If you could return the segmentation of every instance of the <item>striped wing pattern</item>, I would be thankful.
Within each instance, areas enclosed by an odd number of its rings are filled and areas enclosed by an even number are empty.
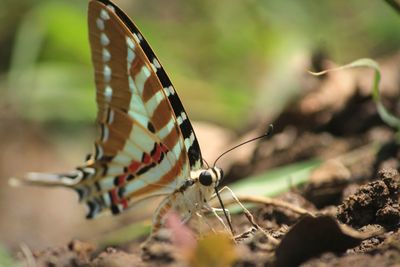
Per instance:
[[[87,161],[85,166],[78,168],[78,175],[75,176],[76,182],[73,186],[79,194],[82,201],[87,202],[89,209],[88,218],[92,218],[101,213],[110,211],[114,214],[119,213],[142,199],[158,195],[170,194],[190,176],[190,171],[202,168],[202,159],[200,149],[189,119],[168,77],[148,44],[132,21],[116,6],[108,0],[92,0],[89,4],[89,36],[95,73],[96,97],[98,108],[97,120],[100,135],[95,144],[95,155]]]

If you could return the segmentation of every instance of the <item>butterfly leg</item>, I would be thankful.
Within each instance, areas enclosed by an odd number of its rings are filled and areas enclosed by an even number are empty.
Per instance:
[[[230,211],[228,209],[216,208],[212,208],[216,211],[214,212],[224,213],[224,212],[226,213],[228,217],[227,219],[231,222],[232,222],[231,217]]]
[[[164,198],[155,211],[153,215],[152,224],[152,230],[146,241],[142,243],[141,248],[144,253],[148,253],[153,243],[160,231],[164,224],[164,222],[166,215],[170,212],[173,207],[174,201],[176,198],[175,194],[172,194],[165,198]]]
[[[169,212],[174,209],[177,208],[176,203],[179,202],[177,198],[178,198],[180,193],[176,192],[177,193],[172,194],[167,197],[160,203],[153,216],[152,227],[152,232],[151,236],[153,236],[163,227],[165,218],[168,213]],[[192,217],[193,211],[189,209],[185,209],[187,210],[187,214],[181,220],[182,224],[185,224]],[[184,197],[180,200],[184,202],[187,201]]]
[[[258,225],[255,221],[253,216],[248,210],[240,201],[235,194],[229,187],[225,186],[217,192],[220,194],[224,191],[224,190],[229,192],[231,196],[235,201],[243,210],[246,217],[253,227],[254,227],[263,231]]]
[[[154,236],[161,228],[164,224],[164,221],[165,217],[169,211],[171,211],[172,206],[176,198],[175,194],[172,194],[164,199],[160,204],[156,210],[153,216],[152,227],[152,232],[151,236]]]
[[[252,234],[253,234],[257,231],[261,231],[272,243],[277,244],[278,242],[276,239],[266,232],[256,223],[254,218],[253,216],[247,208],[243,205],[235,194],[229,187],[225,186],[217,192],[221,194],[224,190],[230,191],[229,192],[231,196],[235,201],[243,210],[246,217],[251,224],[253,226],[249,229],[251,230],[246,231],[243,233],[234,237],[237,241],[247,238]],[[212,196],[215,197],[215,196],[216,195]]]
[[[206,223],[209,228],[210,228],[213,233],[216,233],[215,229],[212,226],[209,222],[205,217],[203,213],[201,212],[196,212],[197,217],[202,221]],[[201,234],[202,234],[201,230],[200,233]]]
[[[192,212],[190,211],[182,218],[181,222],[182,224],[186,224],[191,218],[192,216]]]
[[[229,228],[228,228],[223,220],[217,213],[217,211],[221,211],[223,209],[218,209],[211,207],[207,202],[204,206],[204,208],[208,211],[212,212],[214,216],[218,219],[225,229],[226,231],[230,232]]]

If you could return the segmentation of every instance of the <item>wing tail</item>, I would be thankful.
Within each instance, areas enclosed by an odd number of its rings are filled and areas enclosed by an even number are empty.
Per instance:
[[[76,170],[69,173],[63,174],[59,174],[43,173],[33,172],[27,173],[24,177],[20,178],[16,178],[14,177],[9,179],[9,185],[15,187],[27,185],[49,186],[52,187],[60,186],[67,187],[74,187],[83,179],[83,174],[80,170]]]

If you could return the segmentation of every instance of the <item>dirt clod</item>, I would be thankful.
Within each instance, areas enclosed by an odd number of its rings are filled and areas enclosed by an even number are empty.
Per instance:
[[[397,224],[400,220],[400,210],[398,201],[399,195],[399,185],[400,177],[397,171],[393,169],[379,171],[377,180],[360,187],[354,194],[349,196],[338,208],[338,219],[343,222],[357,228],[370,224],[377,223],[389,227]]]
[[[139,267],[141,266],[145,266],[141,260],[140,257],[134,254],[128,253],[114,249],[112,249],[108,248],[93,260],[90,266],[97,267],[116,267],[135,266]]]
[[[91,256],[95,249],[95,247],[92,243],[88,243],[75,240],[72,241],[66,246],[49,248],[45,250],[41,251],[35,251],[32,253],[33,261],[35,262],[35,266],[41,267],[44,266],[48,267],[51,266],[63,267],[70,266],[74,267],[77,266],[83,267],[90,266],[89,264]],[[24,262],[28,264],[29,261],[27,255],[22,256]]]

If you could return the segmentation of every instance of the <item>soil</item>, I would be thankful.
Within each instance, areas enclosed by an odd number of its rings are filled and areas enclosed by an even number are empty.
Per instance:
[[[97,267],[116,266],[284,266],[400,266],[400,207],[399,203],[400,189],[400,149],[395,140],[395,130],[385,125],[380,118],[370,95],[370,87],[366,89],[365,76],[371,81],[370,73],[363,70],[349,70],[313,79],[314,89],[305,91],[302,97],[289,105],[274,121],[276,131],[272,137],[258,142],[250,161],[234,163],[227,172],[225,182],[242,179],[249,175],[264,172],[268,169],[312,158],[321,159],[321,165],[313,171],[307,183],[276,198],[288,206],[275,205],[273,200],[267,205],[258,204],[250,210],[261,229],[254,229],[246,237],[235,243],[231,241],[224,243],[222,237],[213,243],[205,238],[200,240],[194,233],[195,221],[179,228],[174,233],[173,227],[157,236],[142,249],[141,245],[146,237],[108,247],[82,240],[76,240],[62,246],[32,251],[28,250],[16,252],[16,257],[26,266],[34,260],[36,266],[93,266]],[[387,108],[395,112],[400,91],[388,92],[383,85],[381,92]],[[250,226],[243,214],[233,215],[234,228],[246,231]],[[400,55],[396,55],[381,61],[381,65],[400,66]],[[390,87],[398,83],[400,77],[394,77],[384,83]],[[186,236],[178,241],[170,235]],[[300,212],[290,207],[302,208]],[[211,220],[212,225],[218,223]]]

